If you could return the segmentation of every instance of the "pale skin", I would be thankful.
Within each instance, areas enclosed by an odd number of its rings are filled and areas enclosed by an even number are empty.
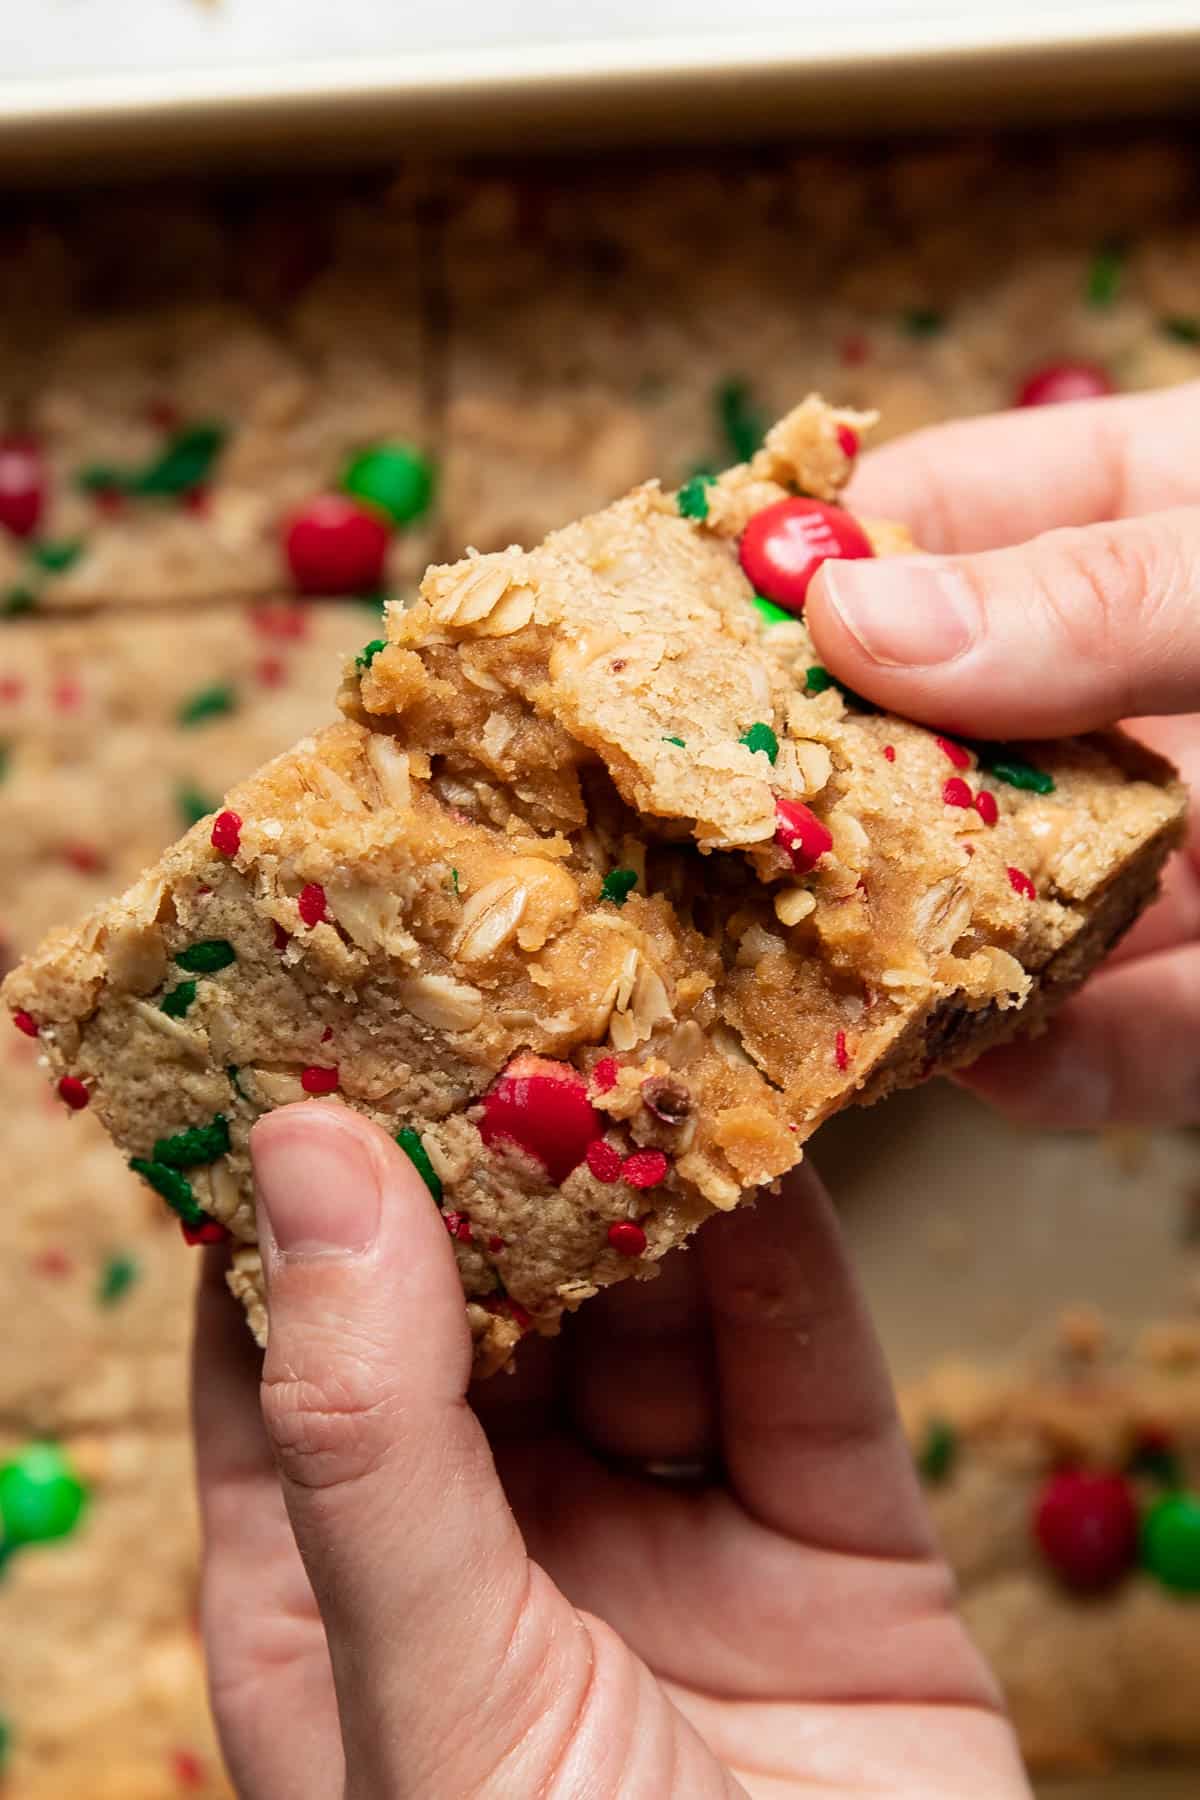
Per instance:
[[[372,1125],[335,1103],[311,1102],[264,1117],[252,1139],[273,1334],[264,1364],[238,1325],[213,1252],[199,1301],[195,1407],[206,1546],[203,1606],[216,1716],[233,1778],[244,1800],[429,1800],[536,1795],[572,1800],[702,1800],[711,1795],[1005,1799],[1030,1793],[992,1680],[962,1628],[895,1413],[890,1384],[826,1196],[807,1170],[753,1207],[716,1221],[650,1285],[628,1283],[588,1304],[557,1340],[526,1343],[517,1374],[468,1388],[471,1350],[451,1243],[431,1198],[402,1151]],[[1170,714],[1138,728],[1183,763],[1200,761],[1200,733],[1183,713],[1200,704],[1200,612],[1191,602],[1200,546],[1200,391],[1183,391],[948,427],[865,459],[851,498],[863,511],[906,517],[935,557],[916,568],[847,563],[813,584],[808,613],[822,658],[851,687],[935,725],[999,737],[1075,731],[1131,714]],[[1045,1041],[986,1059],[971,1083],[1008,1109],[1058,1123],[1198,1117],[1200,1046],[1200,878],[1191,852],[1175,864],[1165,898]],[[1150,1081],[1142,1011],[1158,1009],[1154,1054],[1173,1031],[1183,1069]],[[910,632],[907,663],[893,622],[933,615],[948,594],[959,637]],[[651,1479],[645,1464],[673,1465],[690,1480]]]

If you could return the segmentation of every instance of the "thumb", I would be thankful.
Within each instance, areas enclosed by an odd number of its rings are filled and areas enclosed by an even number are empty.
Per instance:
[[[570,1609],[545,1576],[529,1563],[480,1426],[465,1399],[472,1358],[462,1290],[445,1225],[412,1163],[379,1129],[343,1106],[310,1102],[275,1111],[258,1122],[251,1139],[271,1326],[260,1399],[294,1533],[326,1627],[349,1773],[348,1793],[472,1792],[553,1706],[546,1682],[569,1691]]]
[[[1200,707],[1200,613],[1194,604],[1200,570],[1200,509],[1188,508],[1115,523],[1050,532],[1018,547],[975,555],[826,561],[812,585],[805,613],[818,652],[841,682],[896,712],[969,736],[1003,738],[1055,736],[1105,726],[1135,714],[1191,711]]]

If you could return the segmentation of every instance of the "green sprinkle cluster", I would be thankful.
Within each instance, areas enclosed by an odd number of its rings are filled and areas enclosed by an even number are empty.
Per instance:
[[[381,651],[386,648],[387,640],[378,638],[367,643],[356,658],[356,667],[364,671],[370,667],[376,655]]]
[[[1003,746],[985,744],[974,746],[982,768],[996,779],[1018,789],[1045,795],[1055,792],[1055,782],[1049,774],[1019,756],[1012,754]]]
[[[1160,328],[1167,337],[1174,341],[1191,346],[1200,345],[1200,317],[1190,316],[1172,316],[1163,319],[1160,323]]]
[[[916,1454],[916,1466],[923,1480],[935,1485],[947,1479],[953,1469],[958,1453],[958,1438],[954,1427],[946,1420],[936,1417],[929,1420],[925,1428],[921,1444]]]
[[[722,383],[715,392],[714,403],[718,423],[726,443],[735,461],[741,463],[748,462],[762,444],[765,429],[763,419],[751,401],[748,385],[741,379],[733,378]]]
[[[209,1164],[228,1153],[231,1144],[227,1120],[223,1114],[217,1113],[207,1125],[188,1128],[179,1133],[155,1142],[152,1154],[154,1162],[176,1169]]]
[[[185,427],[170,439],[163,450],[146,464],[133,468],[98,464],[85,466],[77,475],[77,484],[86,492],[115,492],[147,498],[179,497],[202,485],[211,477],[216,461],[228,438],[228,430],[218,423],[205,422]]]
[[[186,728],[193,727],[211,718],[227,715],[236,709],[237,699],[234,689],[227,684],[217,683],[199,690],[182,703],[177,713],[177,723]]]
[[[189,1180],[175,1169],[147,1158],[134,1157],[129,1160],[130,1169],[142,1177],[160,1196],[185,1224],[194,1229],[198,1228],[206,1222],[207,1216],[197,1201]]]
[[[676,497],[677,511],[685,518],[702,522],[707,519],[709,509],[708,490],[713,484],[714,477],[704,474],[697,474],[681,486]]]
[[[763,596],[755,594],[753,598],[753,605],[766,625],[791,622],[794,616],[785,609]]]
[[[772,728],[763,721],[754,723],[738,741],[752,752],[762,752],[766,754],[770,763],[774,765],[777,759],[779,748],[778,738]]]
[[[197,985],[196,980],[186,980],[179,983],[165,994],[160,1004],[160,1009],[168,1016],[174,1018],[183,1018],[196,999]]]
[[[1113,306],[1119,296],[1124,270],[1125,257],[1123,249],[1118,244],[1106,244],[1096,252],[1088,271],[1085,283],[1085,297],[1087,304],[1095,308],[1104,309]]]
[[[112,1307],[122,1300],[139,1278],[140,1269],[136,1260],[128,1254],[116,1253],[108,1258],[100,1274],[96,1291],[96,1301],[102,1307]]]
[[[601,884],[600,896],[602,900],[611,902],[619,907],[623,906],[631,891],[636,887],[638,878],[635,870],[623,867],[618,867],[608,871]]]
[[[404,1126],[396,1135],[396,1141],[415,1167],[436,1203],[440,1204],[443,1197],[443,1185],[422,1142],[420,1135],[413,1127]]]
[[[174,960],[179,967],[191,974],[205,974],[217,972],[235,962],[236,954],[231,943],[224,939],[199,940],[175,954]]]

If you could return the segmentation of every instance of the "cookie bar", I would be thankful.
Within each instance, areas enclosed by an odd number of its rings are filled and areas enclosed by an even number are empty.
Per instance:
[[[262,1110],[310,1094],[358,1106],[400,1138],[443,1206],[463,1273],[481,1370],[502,1365],[525,1328],[554,1329],[562,1312],[622,1275],[645,1274],[703,1219],[790,1168],[805,1137],[833,1110],[963,1060],[1041,1013],[1076,982],[1148,898],[1181,822],[1182,796],[1165,765],[1118,738],[1047,749],[1042,767],[967,747],[855,706],[813,663],[802,623],[763,625],[742,566],[762,520],[800,488],[844,549],[871,552],[861,526],[831,504],[865,421],[809,401],[778,425],[752,463],[670,497],[651,485],[527,554],[513,550],[430,571],[415,607],[388,609],[388,634],[361,651],[342,695],[348,717],[237,788],[119,901],[48,941],[5,985],[9,1004],[39,1037],[68,1107],[94,1106],[138,1169],[198,1233],[228,1230],[236,1242],[233,1280],[263,1332],[246,1139]],[[903,540],[877,526],[879,550]]]
[[[1066,1317],[1057,1350],[1024,1366],[992,1367],[948,1361],[902,1394],[903,1411],[943,1545],[957,1576],[967,1624],[1002,1682],[1025,1755],[1034,1768],[1087,1769],[1154,1752],[1195,1753],[1200,1747],[1195,1699],[1200,1683],[1196,1596],[1200,1591],[1200,1331],[1194,1319],[1158,1323],[1125,1347],[1092,1315]]]

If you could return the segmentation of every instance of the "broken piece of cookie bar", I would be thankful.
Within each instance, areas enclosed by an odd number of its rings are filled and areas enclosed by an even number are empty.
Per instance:
[[[233,1280],[261,1337],[265,1330],[247,1138],[261,1112],[308,1094],[355,1106],[397,1136],[442,1208],[464,1279],[480,1371],[502,1367],[524,1330],[554,1331],[562,1312],[623,1275],[645,1275],[704,1218],[783,1174],[824,1116],[967,1057],[1040,1015],[1082,976],[1151,895],[1182,818],[1183,797],[1167,766],[1120,737],[1039,748],[1036,763],[995,746],[968,746],[868,710],[816,667],[801,619],[804,568],[822,553],[881,553],[905,540],[891,528],[863,527],[833,503],[866,419],[808,402],[780,424],[751,463],[671,497],[650,485],[527,554],[514,550],[431,571],[415,607],[389,610],[387,636],[363,647],[342,691],[345,719],[238,786],[123,898],[47,942],[8,982],[5,996],[39,1040],[68,1107],[94,1106],[136,1168],[179,1213],[191,1238],[233,1237]]]

